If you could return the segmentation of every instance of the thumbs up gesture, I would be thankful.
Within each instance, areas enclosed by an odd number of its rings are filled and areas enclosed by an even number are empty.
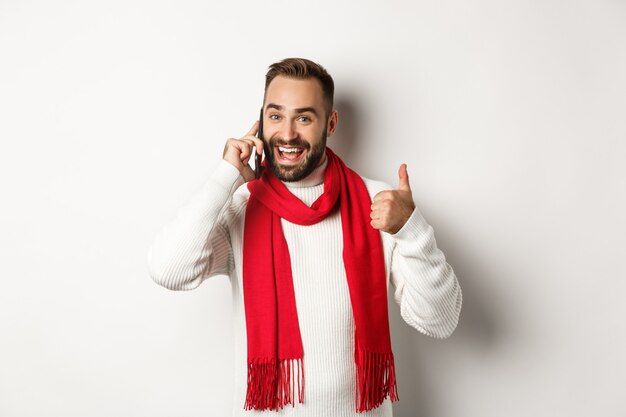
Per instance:
[[[399,169],[398,173],[399,177],[399,184],[396,190],[388,190],[382,191],[375,195],[371,207],[371,224],[374,228],[391,234],[395,234],[402,228],[409,218],[415,208],[410,187],[406,164],[402,164]]]

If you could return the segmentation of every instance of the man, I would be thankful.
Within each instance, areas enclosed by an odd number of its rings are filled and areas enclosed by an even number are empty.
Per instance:
[[[389,332],[387,293],[389,281],[395,286],[395,298],[404,321],[423,333],[440,339],[451,335],[459,319],[462,297],[455,274],[436,245],[433,231],[413,203],[406,165],[400,166],[398,188],[363,178],[346,166],[325,144],[338,128],[338,114],[333,108],[334,81],[322,66],[308,60],[292,58],[271,65],[266,76],[261,138],[257,138],[258,122],[241,138],[227,140],[222,160],[201,190],[156,237],[148,256],[151,277],[159,284],[172,290],[190,290],[212,275],[228,275],[232,284],[236,343],[235,399],[233,416],[249,416],[268,409],[271,414],[294,416],[392,416],[391,402],[398,399],[394,360]],[[257,180],[248,160],[264,152],[263,174]]]

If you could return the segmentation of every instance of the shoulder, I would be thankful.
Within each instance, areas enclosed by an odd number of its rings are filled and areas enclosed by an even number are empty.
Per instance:
[[[372,198],[381,191],[394,189],[393,187],[385,182],[371,179],[365,177],[361,177],[371,198]]]

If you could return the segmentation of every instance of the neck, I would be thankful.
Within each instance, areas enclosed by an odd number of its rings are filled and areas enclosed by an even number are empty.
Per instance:
[[[316,186],[322,184],[323,184],[325,171],[328,163],[328,159],[325,153],[323,158],[319,165],[306,177],[298,181],[288,182],[283,181],[286,187],[291,188],[299,188]]]

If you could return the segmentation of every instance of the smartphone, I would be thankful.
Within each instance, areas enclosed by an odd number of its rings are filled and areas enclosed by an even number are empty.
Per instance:
[[[255,151],[255,179],[259,179],[261,175],[261,162],[262,156],[260,155]],[[262,107],[260,111],[259,122],[259,126],[257,134],[257,137],[262,140],[263,140],[263,110]]]

